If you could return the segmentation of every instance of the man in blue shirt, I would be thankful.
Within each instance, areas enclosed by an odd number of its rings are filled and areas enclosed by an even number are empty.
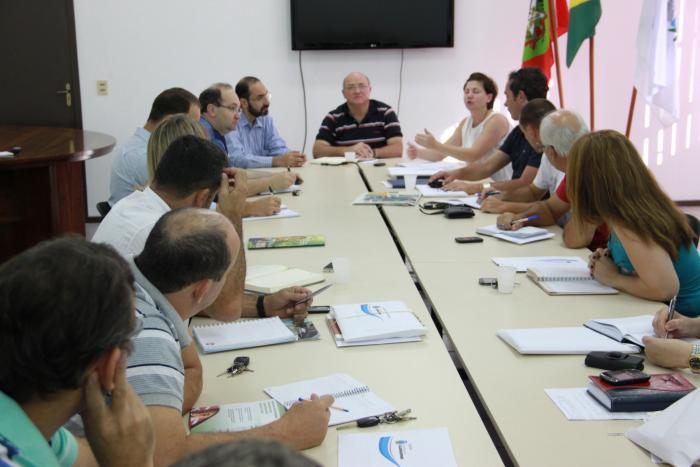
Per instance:
[[[127,264],[113,248],[78,238],[66,237],[42,243],[0,265],[0,465],[41,466],[71,466],[79,459],[83,466],[93,454],[99,465],[122,465],[153,466],[154,436],[149,413],[126,380],[126,358],[130,349],[129,342],[138,322],[134,315],[134,279]],[[79,441],[61,426],[79,410],[84,421],[89,445],[83,438]],[[111,392],[111,404],[106,405],[103,392]]]
[[[271,116],[268,115],[270,102],[270,94],[262,82],[256,77],[246,76],[237,83],[235,91],[239,99],[243,116],[234,131],[230,133],[232,165],[246,168],[263,167],[300,167],[306,162],[306,156],[298,151],[290,151],[276,129]]]
[[[150,136],[160,122],[172,115],[186,113],[195,120],[200,119],[200,105],[196,96],[183,88],[170,88],[160,93],[153,102],[149,116],[143,127],[137,128],[133,136],[127,140],[121,151],[114,159],[112,164],[110,182],[110,194],[109,203],[112,207],[121,199],[132,193],[136,187],[145,187],[148,182],[147,157],[147,147]]]

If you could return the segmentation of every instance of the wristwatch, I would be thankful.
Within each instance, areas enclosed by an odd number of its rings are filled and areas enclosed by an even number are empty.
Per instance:
[[[484,191],[488,191],[491,187],[491,183],[489,182],[485,182],[481,184],[483,185],[482,186]]]
[[[690,370],[694,373],[700,373],[700,344],[694,344],[690,353],[688,362]]]

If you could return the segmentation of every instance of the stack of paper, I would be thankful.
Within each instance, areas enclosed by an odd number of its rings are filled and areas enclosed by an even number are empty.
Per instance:
[[[554,234],[549,232],[545,229],[536,227],[529,226],[516,230],[503,230],[498,228],[496,224],[477,228],[476,232],[483,235],[492,236],[507,241],[518,244],[524,244],[547,239],[554,237]]]
[[[395,342],[399,339],[410,339],[419,338],[426,334],[426,328],[404,302],[398,301],[379,302],[339,305],[332,305],[331,317],[336,320],[337,326],[342,336],[342,341],[347,345],[366,345],[387,343],[389,339]]]

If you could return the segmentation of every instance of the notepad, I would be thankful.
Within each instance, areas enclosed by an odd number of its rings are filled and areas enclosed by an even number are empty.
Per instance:
[[[324,246],[325,244],[325,237],[322,235],[306,235],[302,236],[292,236],[270,237],[253,237],[249,239],[247,245],[249,250],[258,249],[283,248],[303,247]]]
[[[268,220],[275,219],[291,218],[296,217],[300,217],[300,213],[287,208],[283,208],[277,213],[272,215],[266,216],[252,216],[244,217],[243,220],[248,221]]]
[[[466,192],[462,191],[449,191],[442,188],[434,188],[427,185],[417,185],[416,188],[423,196],[428,197],[465,197],[469,195]]]
[[[483,235],[492,236],[496,238],[518,244],[525,244],[537,241],[544,240],[554,237],[554,234],[549,232],[545,229],[536,227],[529,226],[516,230],[503,230],[498,228],[496,224],[477,228],[476,232]]]
[[[544,266],[540,265],[528,268],[527,276],[532,280],[549,295],[601,295],[618,294],[617,290],[601,283],[594,279],[591,275],[587,265],[578,263],[558,266]]]
[[[247,267],[245,283],[245,289],[255,292],[266,294],[273,293],[288,287],[301,287],[325,281],[323,274],[310,272],[305,270],[294,268],[289,268],[283,265],[256,265]]]
[[[417,202],[421,195],[419,194],[391,192],[368,192],[360,195],[353,201],[352,205],[383,205],[406,206],[414,206]]]
[[[548,267],[551,266],[567,266],[574,265],[587,267],[587,263],[582,258],[574,256],[524,256],[522,257],[493,257],[492,260],[497,266],[510,266],[516,268],[517,272],[526,272],[530,268],[534,268],[542,266]]]
[[[416,430],[403,430],[394,432],[350,433],[340,433],[338,439],[338,467],[393,467],[422,467],[426,466],[457,467],[447,427]]]
[[[334,406],[348,410],[346,411],[331,409],[330,414],[329,426],[350,422],[366,417],[378,415],[397,410],[371,391],[369,387],[363,384],[346,374],[338,373],[322,377],[296,382],[280,386],[269,387],[264,389],[267,394],[287,408],[289,408],[300,399],[309,399],[312,394],[322,395],[331,394],[335,399]]]
[[[654,315],[641,315],[632,317],[605,319],[595,319],[587,321],[584,326],[619,342],[627,342],[644,347],[642,338],[645,336],[654,336],[653,321]],[[684,340],[692,344],[700,344],[700,339],[685,338]]]
[[[353,304],[332,305],[331,312],[341,330],[344,342],[348,343],[369,341],[379,339],[417,337],[425,335],[426,331],[425,327],[405,303],[400,301],[384,301]]]
[[[537,328],[517,329],[503,329],[497,331],[497,336],[507,343],[521,354],[586,354],[592,351],[602,351],[609,352],[616,351],[624,353],[639,353],[642,349],[635,345],[618,342],[590,329],[578,326],[578,327]]]
[[[193,327],[193,333],[196,340],[203,352],[209,353],[254,347],[297,341],[298,337],[278,317],[238,321],[226,323]]]
[[[275,400],[267,400],[245,403],[227,404],[196,407],[191,410],[189,416],[189,428],[192,433],[223,432],[234,432],[247,430],[268,424],[280,418],[287,410]]]

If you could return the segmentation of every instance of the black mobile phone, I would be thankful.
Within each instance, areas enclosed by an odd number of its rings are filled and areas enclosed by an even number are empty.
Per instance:
[[[478,280],[479,285],[493,286],[497,285],[497,278],[485,277],[483,277]]]
[[[431,188],[442,188],[444,184],[444,180],[442,179],[438,179],[433,181],[428,184]]]
[[[381,167],[386,166],[386,163],[384,162],[376,162],[372,165],[376,167]]]
[[[647,381],[651,378],[649,375],[640,370],[632,369],[626,369],[622,370],[611,370],[605,371],[600,374],[601,379],[605,382],[612,385],[624,385],[642,383]]]
[[[316,314],[329,313],[331,308],[329,305],[325,305],[315,306],[311,305],[313,306],[308,307],[307,312],[310,314]]]
[[[484,241],[482,237],[472,236],[469,236],[465,237],[456,237],[455,240],[458,243],[479,243]]]

